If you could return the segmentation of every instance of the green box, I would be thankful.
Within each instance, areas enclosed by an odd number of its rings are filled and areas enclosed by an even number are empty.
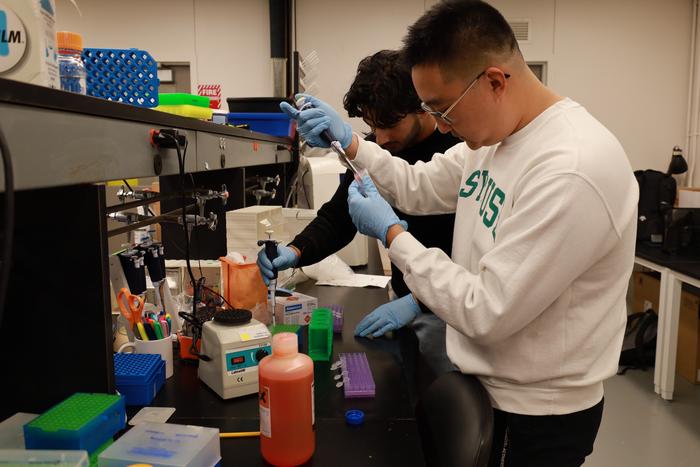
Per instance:
[[[311,319],[308,330],[308,354],[311,359],[315,361],[330,361],[332,350],[333,326],[333,320],[332,311],[327,308],[318,308],[313,310]]]
[[[185,93],[159,93],[158,97],[159,100],[158,104],[170,106],[175,105],[189,105],[208,108],[210,107],[210,97],[196,95]]]

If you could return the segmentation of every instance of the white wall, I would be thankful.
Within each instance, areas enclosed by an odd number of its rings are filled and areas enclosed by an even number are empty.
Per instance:
[[[395,49],[400,47],[407,28],[425,12],[424,0],[356,0],[351,2],[322,0],[297,0],[297,48],[303,57],[316,50],[320,60],[318,68],[320,72],[316,84],[319,91],[317,95],[331,104],[345,115],[342,104],[342,100],[354,78],[358,63],[361,59],[382,49]],[[354,119],[350,122],[357,131],[364,131],[368,127],[359,119]]]
[[[196,76],[199,83],[222,83],[222,97],[243,97],[268,96],[272,94],[273,80],[270,52],[269,2],[265,0],[193,0],[196,6],[196,50],[198,63]]]
[[[139,48],[149,51],[156,60],[167,62],[190,62],[191,68],[192,91],[196,92],[196,84],[218,83],[222,85],[222,96],[270,96],[272,88],[272,69],[270,60],[268,2],[261,0],[76,0],[84,16],[80,17],[69,0],[57,0],[57,29],[82,33],[85,47]]]
[[[686,119],[692,3],[686,0],[490,0],[509,19],[530,19],[531,39],[520,46],[527,61],[548,61],[548,85],[561,94],[579,101],[620,139],[635,169],[644,168],[666,169],[673,145],[686,145]],[[399,46],[406,30],[435,0],[401,0],[344,2],[316,0],[298,0],[298,48],[303,54],[316,49],[321,57],[320,96],[339,108],[359,59],[379,49]],[[336,21],[319,21],[317,15],[336,18]],[[352,122],[355,128],[365,129],[361,122]]]
[[[490,0],[509,19],[529,19],[531,23],[531,41],[521,47],[527,60],[548,62],[548,83],[555,91],[579,101],[618,136],[626,150],[634,168],[666,168],[673,145],[686,145],[686,121],[692,0]],[[58,28],[82,32],[87,46],[145,48],[159,61],[189,61],[192,65],[192,84],[214,82],[222,83],[224,96],[267,96],[272,92],[272,75],[269,53],[268,1],[261,0],[77,0],[84,14],[81,19],[67,0],[58,0]],[[353,79],[358,61],[365,56],[384,48],[399,48],[409,25],[438,0],[297,0],[297,47],[303,56],[315,50],[319,56],[318,95],[341,110],[343,96]],[[361,121],[353,121],[353,126],[359,130],[367,129]]]
[[[688,96],[692,9],[690,0],[588,0],[581,2],[570,0],[558,0],[556,7],[556,27],[550,84],[554,89],[582,103],[620,139],[635,169],[640,168],[653,168],[666,171],[674,145],[686,146],[686,120]]]
[[[652,168],[666,171],[674,144],[685,147],[691,34],[692,4],[690,0],[528,0],[491,0],[508,19],[531,19],[531,41],[520,46],[527,61],[548,61],[548,85],[557,92],[580,102],[620,139],[635,169]]]

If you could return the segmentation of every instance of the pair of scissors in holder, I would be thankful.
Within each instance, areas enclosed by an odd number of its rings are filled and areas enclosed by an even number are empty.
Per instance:
[[[128,289],[122,288],[117,295],[117,299],[121,313],[131,325],[132,330],[139,323],[141,323],[143,309],[145,304],[144,300],[140,296],[130,293]],[[126,299],[126,305],[124,304]]]

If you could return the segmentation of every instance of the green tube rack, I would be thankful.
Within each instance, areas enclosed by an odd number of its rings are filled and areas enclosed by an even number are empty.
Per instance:
[[[332,311],[327,308],[318,308],[313,311],[308,330],[308,355],[314,361],[330,361],[332,350],[333,326],[333,320]]]

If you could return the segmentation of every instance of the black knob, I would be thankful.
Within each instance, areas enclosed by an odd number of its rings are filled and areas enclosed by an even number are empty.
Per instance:
[[[268,351],[264,349],[260,349],[255,353],[255,357],[258,362],[262,360],[265,357],[269,355]]]

